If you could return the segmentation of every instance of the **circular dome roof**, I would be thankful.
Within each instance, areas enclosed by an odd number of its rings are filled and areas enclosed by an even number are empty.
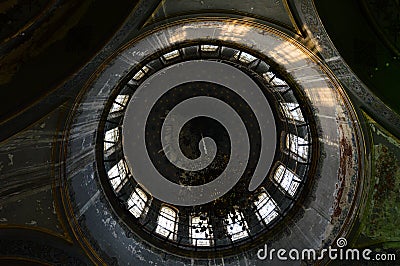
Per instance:
[[[71,218],[75,225],[77,234],[84,238],[88,249],[99,262],[114,263],[113,258],[123,264],[140,263],[143,256],[149,256],[154,263],[162,263],[166,257],[189,264],[195,258],[202,263],[210,257],[221,257],[229,265],[229,257],[246,256],[246,260],[257,260],[256,249],[269,242],[271,248],[312,248],[317,250],[331,243],[345,230],[351,217],[350,212],[358,187],[358,164],[360,140],[355,115],[343,91],[329,71],[314,55],[292,38],[278,31],[253,23],[214,19],[206,21],[188,21],[158,29],[134,40],[108,60],[88,84],[87,89],[78,100],[71,124],[66,174],[68,194],[64,200],[72,205]],[[87,163],[85,169],[78,169],[76,162],[82,159]],[[83,138],[78,135],[83,130],[96,133]]]
[[[137,234],[152,244],[168,251],[191,256],[210,256],[209,250],[231,253],[236,248],[257,240],[267,233],[271,234],[272,227],[285,217],[293,207],[307,181],[309,170],[312,164],[313,137],[311,133],[312,116],[307,113],[307,103],[301,101],[295,84],[289,85],[284,76],[276,71],[264,56],[224,42],[213,43],[199,41],[195,43],[181,43],[147,57],[128,73],[110,98],[100,127],[104,141],[102,146],[103,156],[99,161],[105,161],[105,174],[102,180],[114,190],[108,197],[116,197],[128,212],[125,221]]]

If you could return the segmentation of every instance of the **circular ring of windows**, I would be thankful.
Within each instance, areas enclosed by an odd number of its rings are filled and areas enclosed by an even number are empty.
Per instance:
[[[103,112],[98,135],[98,164],[103,187],[114,208],[137,236],[154,246],[176,254],[200,257],[222,254],[233,254],[235,250],[252,247],[274,235],[282,221],[294,215],[301,200],[305,197],[315,169],[315,156],[318,146],[315,127],[309,106],[295,82],[273,62],[261,54],[230,43],[210,42],[183,43],[149,56],[128,73],[114,90]],[[197,193],[187,193],[200,202],[189,204],[165,200],[162,193],[170,193],[168,186],[158,186],[162,191],[154,191],[146,181],[156,174],[181,187],[194,187],[215,182],[223,175],[227,176],[222,185],[233,175],[237,174],[236,183],[229,185],[227,191],[204,200]],[[212,102],[204,102],[202,111],[197,115],[185,120],[178,115],[172,116],[174,108],[186,101],[190,109],[182,109],[187,113],[196,108],[195,99],[213,98],[230,106],[238,117],[247,135],[237,139],[247,139],[247,150],[239,150],[239,155],[246,152],[245,163],[234,154],[235,146],[239,145],[232,132],[241,130],[235,128],[231,130],[222,116],[206,117],[205,113],[218,112]],[[201,163],[200,157],[207,161],[207,165],[185,167],[177,162],[176,155],[180,152],[188,159]],[[167,86],[157,95],[152,98],[151,93],[156,90],[151,85],[157,78],[164,84],[173,79],[172,85]],[[232,89],[241,75],[245,75],[256,87],[237,86],[239,90]],[[235,166],[231,173],[225,171],[234,160],[241,162],[242,171]],[[146,163],[153,165],[157,171],[147,173],[147,165],[143,171],[136,170]],[[163,140],[175,137],[179,151],[169,142],[164,145]],[[147,158],[148,162],[137,163],[139,156]],[[150,107],[142,115],[140,104]],[[135,147],[143,144],[148,155]],[[267,105],[270,118],[262,109]],[[135,123],[141,116],[144,124]],[[264,106],[257,112],[257,105]],[[177,120],[184,120],[179,127]],[[142,139],[135,143],[135,137]],[[191,69],[192,65],[201,67]],[[246,97],[255,94],[252,99]],[[183,195],[171,195],[178,198]],[[206,71],[219,72],[213,74]]]

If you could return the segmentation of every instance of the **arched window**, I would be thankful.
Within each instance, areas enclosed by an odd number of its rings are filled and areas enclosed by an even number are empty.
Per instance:
[[[218,46],[216,45],[209,45],[205,44],[207,45],[201,45],[201,51],[206,52],[214,52],[218,50]]]
[[[286,82],[281,79],[277,77],[276,76],[274,73],[270,72],[265,72],[267,73],[263,73],[263,77],[272,85],[277,86],[282,86],[286,87],[289,85]]]
[[[125,161],[122,159],[108,171],[108,176],[113,188],[116,192],[120,192],[119,191],[123,185],[127,180],[127,171],[128,173],[127,167]]]
[[[301,122],[305,122],[304,118],[299,105],[298,103],[288,103],[284,102],[286,103],[281,103],[282,108],[285,114],[285,116],[292,118],[294,121]]]
[[[234,214],[230,213],[229,212],[228,216],[226,220],[225,219],[227,232],[230,236],[232,241],[236,241],[246,237],[248,237],[248,227],[246,222],[243,217],[243,214],[237,209],[236,208]]]
[[[163,55],[164,59],[166,60],[170,60],[179,56],[180,54],[178,50],[173,50],[175,51],[172,51]]]
[[[290,133],[286,135],[286,148],[288,149],[304,161],[306,161],[308,157],[309,148],[309,144],[307,140],[304,139],[293,134]]]
[[[256,213],[259,219],[264,221],[266,225],[267,224],[268,224],[274,219],[278,216],[278,207],[276,203],[270,196],[267,192],[263,191],[258,195],[257,199],[254,203],[256,207],[257,211]]]
[[[144,191],[137,187],[136,187],[134,191],[131,193],[130,197],[127,202],[128,206],[128,210],[137,218],[139,218],[145,211],[146,204],[148,200],[148,198]]]
[[[155,232],[159,234],[172,240],[176,240],[177,232],[177,226],[178,218],[177,211],[167,206],[162,206],[160,210],[160,214],[159,214],[157,222],[157,226]]]
[[[290,170],[284,166],[283,165],[279,165],[276,170],[274,176],[275,181],[279,184],[282,189],[286,191],[289,195],[294,196],[301,181],[297,175],[295,174]]]
[[[246,64],[250,63],[257,59],[257,58],[245,52],[238,51],[234,56],[235,59],[237,59],[242,62]]]
[[[146,66],[143,67],[143,68],[136,73],[133,77],[133,79],[137,81],[141,79],[150,69]]]
[[[111,108],[110,113],[121,111],[124,109],[129,99],[129,95],[118,95],[114,101],[114,102]]]
[[[192,245],[197,246],[211,246],[212,244],[212,239],[213,237],[211,232],[211,225],[209,225],[207,216],[205,215],[201,215],[199,216],[192,216],[191,218],[191,222],[189,234],[192,240]]]
[[[119,136],[119,131],[118,127],[116,127],[107,131],[106,132],[104,138],[104,151],[106,151],[108,150],[116,144],[118,140]]]

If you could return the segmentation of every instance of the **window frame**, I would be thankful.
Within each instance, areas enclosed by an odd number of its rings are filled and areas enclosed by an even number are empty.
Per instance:
[[[179,219],[178,214],[178,210],[177,210],[171,206],[163,204],[160,209],[159,214],[157,218],[157,225],[155,229],[155,233],[168,239],[176,241],[177,237],[178,227],[178,221]],[[171,215],[164,211],[163,210],[163,209],[172,210],[170,211],[174,212],[174,216]],[[168,223],[169,223],[173,222],[173,228],[166,228],[167,225],[168,227]],[[166,225],[166,226],[162,225],[160,219],[164,221]],[[171,217],[174,219],[170,219],[164,215],[166,215]]]

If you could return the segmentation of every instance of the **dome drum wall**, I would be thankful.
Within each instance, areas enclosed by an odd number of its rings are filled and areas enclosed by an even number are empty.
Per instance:
[[[125,106],[124,99],[119,97],[125,88],[120,88],[118,84],[128,84],[133,72],[147,76],[145,65],[137,64],[167,48],[173,53],[175,45],[193,42],[209,44],[208,49],[217,43],[233,43],[243,51],[254,51],[275,63],[271,69],[278,69],[277,73],[289,73],[284,78],[290,84],[298,84],[300,91],[287,90],[283,97],[286,103],[291,99],[300,99],[298,106],[283,104],[274,120],[285,118],[284,114],[289,114],[297,123],[283,123],[276,138],[280,146],[275,148],[279,155],[307,165],[310,157],[301,155],[307,154],[305,147],[312,142],[312,156],[316,156],[315,147],[320,147],[321,154],[331,154],[330,159],[320,155],[319,161],[313,160],[312,164],[318,168],[310,172],[310,179],[298,197],[303,204],[295,204],[297,209],[301,209],[296,216],[289,215],[283,223],[279,223],[279,229],[262,237],[262,241],[270,243],[271,248],[313,248],[317,250],[324,245],[329,245],[338,235],[342,227],[349,223],[347,217],[357,190],[359,149],[362,144],[357,133],[354,114],[345,95],[329,72],[313,55],[291,38],[272,29],[247,22],[214,20],[201,22],[197,21],[188,21],[161,29],[129,44],[104,65],[89,84],[85,93],[77,103],[69,132],[66,177],[67,182],[65,200],[71,204],[70,215],[78,234],[87,241],[87,249],[99,260],[114,257],[122,264],[134,264],[144,259],[162,263],[169,242],[148,245],[139,238],[147,239],[145,235],[138,232],[132,233],[128,220],[140,211],[154,216],[147,223],[154,223],[149,227],[157,228],[158,218],[149,207],[155,205],[169,219],[175,220],[174,209],[164,208],[161,202],[149,195],[145,190],[136,190],[131,202],[136,202],[135,208],[129,213],[123,210],[127,204],[119,199],[109,197],[105,198],[103,194],[110,195],[121,189],[116,185],[99,182],[99,176],[106,176],[115,166],[116,172],[129,171],[129,166],[110,161],[98,162],[104,156],[105,134],[110,138],[122,132],[112,130],[113,116],[108,116],[104,122],[104,113],[114,108],[115,112],[120,111],[118,105]],[[304,112],[305,117],[312,113],[318,130],[301,127],[301,116]],[[300,167],[294,173],[285,172],[280,177],[285,178],[307,175],[308,170]],[[279,163],[275,163],[270,170],[270,176],[278,177],[281,170]],[[169,259],[190,264],[190,259],[168,255]],[[161,239],[176,241],[173,234],[166,234]],[[296,143],[298,154],[291,154],[291,143]],[[76,163],[87,162],[85,169],[77,169]],[[285,134],[290,128],[298,130],[296,135]],[[93,151],[94,145],[100,145],[101,149],[97,147],[97,155]],[[101,122],[104,126],[103,131],[98,131]],[[311,137],[311,141],[305,142],[307,135]],[[186,229],[178,228],[177,234]],[[191,221],[179,221],[187,225]],[[246,260],[258,260],[251,256]],[[273,82],[273,77],[269,77],[269,83]],[[231,259],[224,259],[228,265]],[[211,243],[199,242],[206,246]],[[162,235],[165,230],[157,230]],[[123,159],[123,153],[118,158]],[[282,229],[287,233],[282,235]],[[232,250],[242,250],[237,247]],[[192,250],[189,256],[195,254]],[[159,57],[165,55],[164,51]],[[345,152],[348,156],[343,158]]]
[[[311,148],[316,149],[312,144],[309,123],[305,119],[299,126],[280,109],[288,100],[292,105],[298,102],[293,89],[285,82],[273,74],[272,69],[266,62],[246,52],[233,48],[221,43],[217,45],[188,43],[175,46],[173,51],[179,51],[180,56],[171,62],[165,62],[159,71],[154,66],[163,59],[163,55],[172,53],[166,51],[157,53],[159,55],[144,61],[140,68],[135,68],[129,76],[131,80],[121,87],[119,93],[111,98],[112,106],[108,108],[104,119],[105,123],[100,123],[100,129],[105,125],[104,160],[109,161],[113,154],[109,152],[115,145],[117,150],[124,147],[120,157],[113,160],[114,164],[125,156],[125,161],[130,170],[128,181],[119,188],[114,183],[112,168],[106,166],[106,172],[112,172],[105,179],[105,183],[109,183],[109,177],[114,188],[114,193],[124,202],[129,202],[129,196],[134,191],[138,190],[145,194],[143,190],[152,191],[145,198],[149,197],[158,200],[172,196],[170,200],[161,200],[161,204],[167,202],[178,207],[179,216],[178,228],[185,228],[189,226],[188,222],[194,214],[193,211],[207,213],[203,218],[211,219],[210,230],[224,232],[225,225],[215,219],[226,211],[226,206],[216,202],[203,206],[199,201],[194,209],[179,207],[176,201],[176,196],[180,191],[173,192],[164,185],[160,185],[159,181],[163,176],[155,178],[155,189],[160,188],[169,194],[161,196],[154,196],[154,188],[149,188],[149,176],[157,177],[157,171],[168,177],[168,172],[173,174],[176,183],[183,181],[176,178],[183,175],[165,167],[154,169],[153,173],[149,173],[150,166],[143,167],[146,149],[139,152],[137,140],[144,139],[131,134],[141,134],[139,128],[145,127],[143,121],[141,127],[133,118],[136,114],[138,119],[147,119],[146,130],[146,148],[154,151],[149,153],[148,163],[156,165],[161,161],[168,165],[174,159],[166,158],[170,152],[178,155],[179,151],[171,152],[171,146],[162,147],[159,139],[161,134],[161,140],[172,137],[162,133],[164,129],[170,133],[178,118],[199,111],[209,113],[208,117],[218,116],[229,116],[228,120],[221,122],[225,127],[234,116],[228,111],[217,111],[212,109],[225,107],[217,107],[223,101],[234,107],[236,112],[244,119],[247,130],[242,136],[249,134],[252,150],[249,154],[257,154],[259,158],[247,159],[252,162],[246,167],[252,176],[266,177],[260,179],[262,188],[254,192],[250,191],[246,193],[247,189],[240,190],[243,186],[235,187],[228,197],[220,198],[247,210],[243,213],[249,232],[249,236],[241,241],[232,242],[230,238],[217,237],[207,231],[208,239],[199,239],[188,236],[189,229],[184,230],[183,234],[177,234],[177,239],[166,239],[171,242],[167,249],[176,246],[185,250],[197,251],[189,256],[210,256],[207,250],[217,250],[227,252],[226,248],[234,248],[242,245],[247,241],[253,245],[257,243],[254,238],[259,238],[266,233],[270,233],[271,229],[278,221],[285,217],[300,195],[301,188],[305,184],[311,160]],[[267,175],[272,164],[267,162],[266,157],[270,160],[274,159],[276,168],[286,165],[301,178],[301,183],[295,182],[292,194],[285,195],[285,191],[280,188],[273,182],[272,171]],[[127,205],[127,209],[134,210],[133,214],[140,221],[136,224],[128,219],[127,224],[131,224],[133,230],[146,230],[151,235],[146,237],[151,243],[155,239],[163,241],[148,224],[148,216],[155,218],[159,209],[152,206],[138,208]],[[116,128],[115,119],[113,123],[106,122],[114,119],[116,111],[119,107],[115,107],[115,101],[129,96],[127,107],[122,111],[125,115],[120,114],[119,124],[122,128],[115,136],[115,143],[110,144],[109,132]],[[248,202],[240,203],[246,198],[254,200],[258,193],[273,198],[275,204],[279,205],[279,217],[277,212],[266,213],[270,202],[265,200],[256,208],[248,208]],[[222,189],[231,190],[230,184],[235,172],[224,175],[230,178],[224,181],[220,179],[213,181],[222,183]],[[191,199],[199,195],[215,195],[215,193],[193,192],[200,187],[193,187],[190,192]],[[146,96],[150,94],[159,95],[158,90],[168,91],[156,101]],[[258,160],[265,169],[257,174],[252,165]],[[189,109],[177,114],[177,109],[188,101],[194,102],[188,105]],[[205,182],[204,177],[210,177],[210,171],[202,171],[198,177]],[[229,147],[233,146],[241,153],[245,154],[245,148],[238,148],[238,144],[234,141]],[[276,130],[284,137],[280,143],[276,141]],[[232,129],[226,138],[234,136],[238,129]],[[153,110],[147,115],[142,115],[146,107]],[[196,178],[196,173],[186,172],[191,179]],[[212,83],[198,80],[207,80],[226,85],[226,87]],[[299,144],[304,146],[297,147],[299,143],[296,138],[309,141]],[[256,147],[262,145],[264,154],[260,154]],[[175,127],[176,135],[182,133],[179,126]],[[225,158],[235,157],[232,152],[228,152]],[[219,99],[215,103],[207,104],[212,98]],[[198,141],[192,141],[195,145],[203,143],[199,137]],[[259,214],[260,210],[267,219],[260,219]],[[169,89],[173,84],[182,83],[177,87]],[[193,139],[196,133],[192,132],[188,139]],[[214,128],[219,125],[205,125],[209,128]],[[242,123],[238,121],[233,123],[234,127]],[[148,103],[160,102],[153,107]],[[143,68],[147,71],[146,75],[142,75]],[[217,135],[211,135],[212,139],[220,137]],[[174,121],[167,121],[169,117],[173,117]],[[269,101],[274,108],[269,109]],[[211,188],[211,192],[215,192],[216,187]],[[241,197],[233,197],[234,192]],[[267,96],[268,100],[259,101]],[[254,78],[257,82],[251,81],[250,77]],[[168,112],[167,118],[161,118]],[[143,166],[142,173],[137,172]],[[297,114],[302,114],[299,107]],[[302,157],[297,155],[302,150]],[[245,176],[240,185],[245,183]],[[201,246],[196,245],[195,241],[199,242]],[[247,111],[243,110],[243,106],[247,107]],[[273,116],[279,119],[275,122]],[[260,133],[260,123],[263,129]],[[273,150],[278,150],[275,156]],[[280,113],[283,118],[278,118]],[[158,79],[159,83],[153,82]],[[196,110],[195,105],[199,104]],[[140,214],[145,211],[145,215]]]

